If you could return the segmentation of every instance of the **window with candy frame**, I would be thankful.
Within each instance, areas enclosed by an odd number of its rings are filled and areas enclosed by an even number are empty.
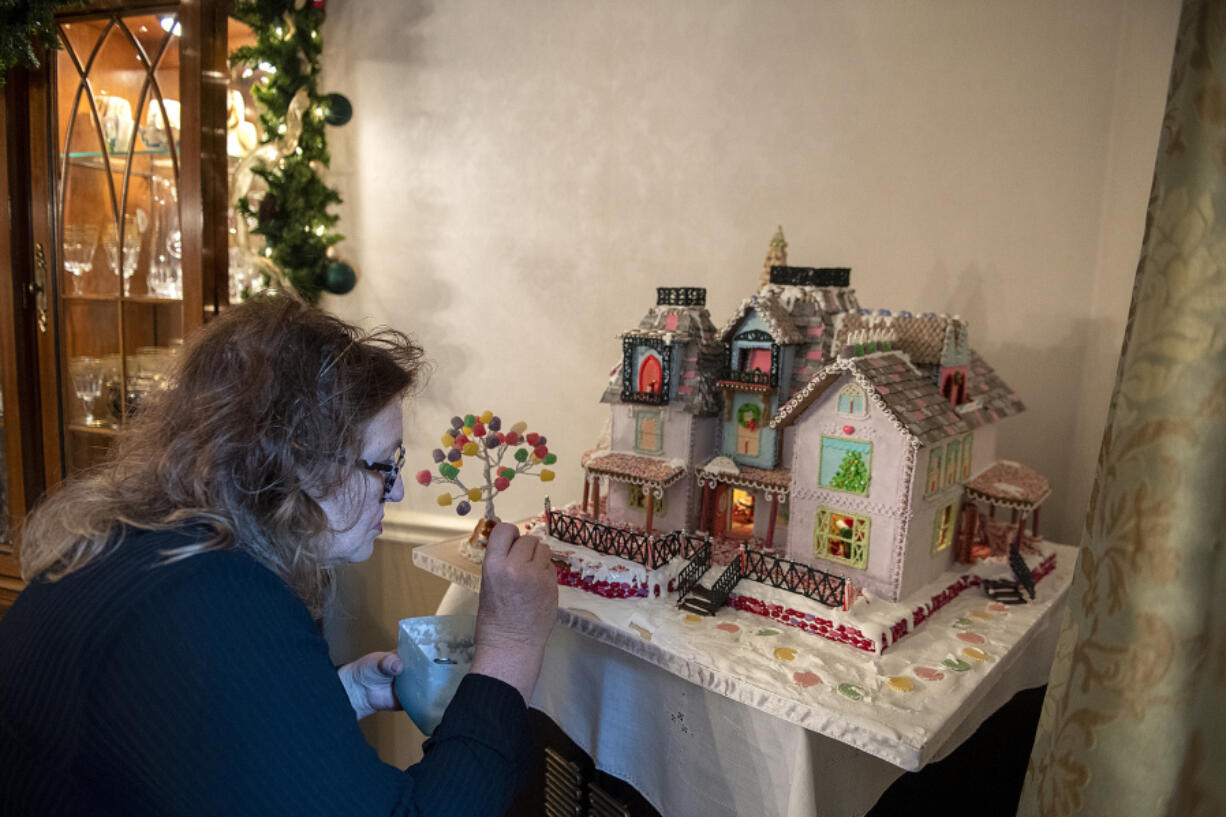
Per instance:
[[[934,535],[931,555],[935,556],[947,549],[952,543],[957,516],[958,502],[954,502],[943,507],[936,515],[934,525]]]
[[[958,440],[954,440],[948,443],[945,452],[945,471],[944,484],[946,488],[956,484],[959,471],[959,444]]]
[[[960,460],[960,475],[962,480],[970,480],[972,464],[972,449],[974,434],[969,432],[961,439]]]
[[[942,448],[938,446],[931,448],[929,456],[925,492],[925,496],[931,495],[939,490],[941,486],[942,458]]]
[[[845,512],[826,507],[820,507],[815,527],[814,555],[820,558],[826,559],[858,568],[866,568],[869,550],[869,538],[871,523],[869,517]]]
[[[866,441],[853,440],[823,435],[821,439],[821,448],[818,483],[820,487],[861,495],[868,493],[871,472],[872,444]]]
[[[641,485],[633,483],[627,483],[627,506],[636,510],[646,511],[646,497],[647,493]],[[663,493],[660,497],[655,498],[655,505],[653,514],[657,516],[661,516],[665,513],[666,507],[665,499]]]
[[[635,452],[646,454],[657,454],[662,451],[663,443],[663,428],[662,415],[659,410],[641,409],[635,409]]]
[[[854,383],[848,383],[840,389],[838,394],[837,409],[839,413],[855,416],[863,416],[867,414],[867,408],[865,394],[862,388]]]

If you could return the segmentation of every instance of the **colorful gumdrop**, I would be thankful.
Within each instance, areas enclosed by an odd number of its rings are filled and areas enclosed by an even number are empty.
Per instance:
[[[469,502],[465,500],[457,504],[455,509],[458,515],[463,516],[468,514],[471,510],[471,506]]]
[[[443,494],[438,497],[437,501],[440,506],[445,507],[451,505],[452,499],[449,494]]]
[[[494,481],[494,487],[499,491],[504,491],[508,489],[510,485],[510,481],[506,477],[499,476]]]
[[[442,462],[445,458],[444,452],[440,449],[437,448],[432,450],[432,457],[435,463]]]
[[[501,443],[501,441],[496,433],[489,433],[484,439],[485,444],[489,449],[497,448]]]
[[[461,452],[457,449],[453,448],[448,451],[446,455],[446,459],[450,462],[454,463],[456,461],[461,459]]]
[[[543,463],[547,465],[551,465],[557,462],[557,456],[552,453],[547,453],[543,459]]]
[[[530,432],[525,435],[525,439],[530,446],[535,446],[539,444],[539,439],[540,435],[535,432]]]
[[[544,445],[537,445],[533,452],[536,457],[543,460],[549,453],[547,447]]]
[[[486,410],[481,414],[479,418],[482,423],[489,424],[494,417],[492,411]]]
[[[490,430],[496,432],[501,431],[501,419],[496,416],[492,416],[486,423]]]
[[[450,421],[450,424],[453,429],[457,429],[461,428],[464,424],[463,420],[458,416],[453,416]]]
[[[539,475],[542,482],[548,482],[553,480],[556,476],[554,472],[548,469],[542,469]]]
[[[527,427],[526,423],[522,421],[518,421],[511,426],[511,431],[518,435],[522,435],[526,431]]]
[[[514,457],[517,461],[521,462],[525,462],[528,456],[528,451],[522,448],[514,452]]]
[[[416,481],[423,486],[427,486],[431,484],[433,476],[429,470],[422,470],[416,473]]]
[[[469,441],[464,444],[462,451],[463,455],[468,456],[472,456],[478,453],[478,447],[476,443],[471,441]]]
[[[482,497],[482,489],[474,487],[468,490],[467,495],[469,500],[476,502],[481,501]]]

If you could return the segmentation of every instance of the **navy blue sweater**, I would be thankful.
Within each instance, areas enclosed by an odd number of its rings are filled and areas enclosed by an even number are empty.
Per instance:
[[[382,763],[363,736],[322,637],[304,604],[281,579],[242,550],[213,551],[164,565],[158,552],[194,541],[187,531],[134,534],[112,553],[56,582],[32,581],[0,622],[0,814],[195,815],[497,815],[506,808],[532,749],[526,706],[518,692],[502,681],[479,675],[466,676],[419,763],[403,771]]]

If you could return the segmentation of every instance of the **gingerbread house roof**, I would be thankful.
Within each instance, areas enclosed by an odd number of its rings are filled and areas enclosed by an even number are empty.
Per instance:
[[[583,466],[589,474],[597,474],[619,481],[665,488],[676,482],[687,470],[684,463],[625,453],[607,453],[591,452],[585,459]]]
[[[738,326],[751,310],[757,311],[775,343],[782,345],[790,345],[800,343],[804,337],[783,305],[766,287],[757,294],[743,300],[735,312],[720,331],[720,341],[728,342]]]
[[[927,445],[1021,411],[1024,407],[1007,385],[974,352],[971,378],[983,378],[983,406],[972,402],[956,408],[940,393],[932,376],[914,365],[904,352],[888,352],[858,357],[841,359],[826,366],[784,404],[770,421],[771,428],[780,428],[794,423],[825,391],[845,374],[850,374],[876,405],[894,418],[899,428],[922,445]]]
[[[986,501],[992,504],[1029,511],[1034,509],[1050,495],[1050,484],[1047,478],[1038,472],[1022,464],[1008,460],[998,460],[971,480],[964,487],[969,498]]]
[[[713,486],[720,483],[758,490],[771,494],[785,496],[790,493],[791,479],[791,470],[782,468],[770,470],[737,464],[728,456],[717,456],[695,472],[700,484],[707,483]]]
[[[941,364],[943,350],[952,345],[965,345],[967,329],[965,321],[956,316],[933,314],[914,316],[908,313],[892,314],[882,309],[874,313],[866,310],[859,310],[841,315],[836,326],[832,343],[835,355],[839,355],[850,343],[849,337],[859,331],[881,329],[889,331],[894,337],[893,349],[907,353],[911,361],[918,366]]]

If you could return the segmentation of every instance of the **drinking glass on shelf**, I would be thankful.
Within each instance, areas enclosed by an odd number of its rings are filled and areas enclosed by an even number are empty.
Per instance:
[[[102,239],[112,273],[118,276],[122,273],[123,286],[122,291],[125,296],[129,294],[129,282],[136,271],[143,237],[143,233],[136,218],[129,216],[124,218],[124,228],[122,240],[122,258],[119,244],[120,238],[114,222],[107,224]]]
[[[95,402],[102,392],[103,380],[103,367],[101,358],[84,356],[71,359],[69,363],[70,377],[75,394],[82,401],[85,425],[95,427],[103,425],[104,421],[94,414]]]
[[[72,277],[72,294],[78,295],[84,292],[82,279],[86,272],[91,272],[94,253],[99,237],[99,229],[96,225],[84,224],[69,224],[64,227],[64,265]]]
[[[155,176],[151,181],[154,196],[153,233],[147,288],[150,295],[161,298],[182,298],[182,235],[179,222],[177,193],[173,181]]]

